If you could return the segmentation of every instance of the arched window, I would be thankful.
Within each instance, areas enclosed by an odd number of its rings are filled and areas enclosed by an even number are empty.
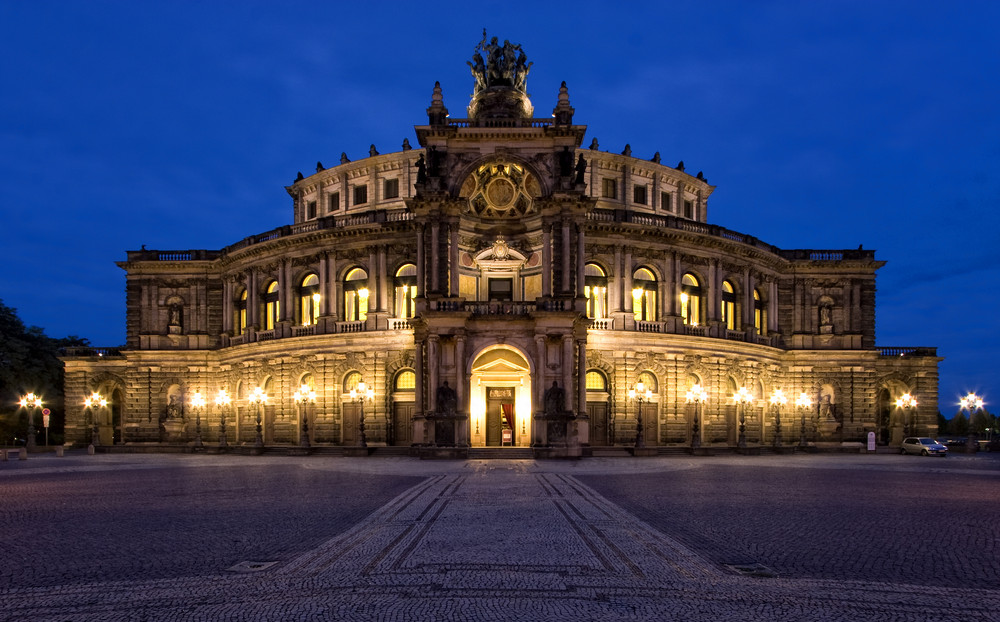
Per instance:
[[[634,317],[638,321],[655,321],[656,315],[657,286],[654,273],[645,268],[638,268],[633,274],[633,288],[632,292]]]
[[[415,373],[411,370],[404,370],[397,374],[394,386],[396,392],[402,391],[411,392],[415,391],[416,381]]]
[[[361,268],[353,268],[346,274],[344,285],[345,321],[365,321],[367,316],[369,291],[367,287],[368,277],[366,271]]]
[[[737,330],[736,315],[736,294],[733,285],[727,280],[722,283],[722,302],[721,307],[722,321],[728,330]]]
[[[396,317],[404,319],[413,318],[415,310],[416,284],[416,265],[409,263],[400,267],[396,272],[394,280],[394,309]]]
[[[246,332],[247,324],[247,302],[248,296],[245,288],[237,299],[235,304],[236,328],[235,335],[241,335]]]
[[[680,299],[681,305],[681,315],[685,325],[697,326],[701,324],[702,290],[699,282],[693,274],[689,273],[685,273],[682,278]]]
[[[607,317],[608,310],[607,293],[607,287],[608,283],[606,274],[602,268],[596,264],[592,263],[588,263],[585,267],[585,287],[584,291],[587,302],[587,317],[593,319],[602,319]]]
[[[599,371],[591,370],[586,373],[585,383],[587,391],[607,392],[607,382],[604,374]]]
[[[754,303],[754,324],[757,334],[762,335],[766,333],[765,326],[765,316],[764,305],[759,292],[756,288],[753,293]]]
[[[316,274],[310,274],[304,278],[300,287],[300,321],[302,326],[309,326],[317,324],[319,319],[321,295],[319,292],[319,280]]]
[[[267,287],[263,298],[265,310],[264,317],[264,330],[273,330],[276,326],[279,320],[279,287],[277,281],[272,281]]]
[[[351,390],[356,389],[362,378],[361,372],[353,371],[348,374],[345,378],[343,388],[343,395],[345,396],[349,395]]]

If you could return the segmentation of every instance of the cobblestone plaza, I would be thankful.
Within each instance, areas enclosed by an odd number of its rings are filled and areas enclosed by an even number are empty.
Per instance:
[[[4,563],[0,567],[0,618],[42,620],[217,620],[222,619],[551,620],[817,620],[996,620],[1000,612],[1000,503],[1000,457],[992,453],[939,459],[884,454],[682,457],[557,462],[524,460],[423,461],[412,458],[360,459],[333,457],[87,454],[72,452],[61,459],[47,453],[0,464],[0,489]]]

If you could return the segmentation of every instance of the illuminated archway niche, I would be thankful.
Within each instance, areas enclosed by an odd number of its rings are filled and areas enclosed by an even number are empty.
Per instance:
[[[473,360],[470,372],[470,427],[471,447],[498,446],[502,444],[502,430],[500,442],[496,440],[494,419],[497,415],[496,410],[488,412],[488,406],[497,407],[497,403],[511,399],[514,406],[512,433],[512,445],[520,447],[530,447],[532,431],[532,390],[530,365],[527,358],[519,349],[506,345],[494,345],[483,349]],[[494,389],[494,396],[487,395],[490,389]],[[509,391],[510,398],[500,397]],[[492,423],[493,434],[487,430]]]

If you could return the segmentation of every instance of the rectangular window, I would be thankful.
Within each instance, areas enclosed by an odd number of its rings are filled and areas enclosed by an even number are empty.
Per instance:
[[[353,206],[362,205],[368,203],[367,189],[366,185],[354,186],[354,197]]]
[[[306,219],[312,219],[316,217],[317,201],[307,201],[306,215]]]
[[[646,205],[647,201],[647,185],[636,185],[633,189],[633,202],[637,204]]]
[[[328,211],[332,212],[340,209],[340,194],[338,190],[338,192],[329,193],[328,207]]]
[[[399,197],[399,179],[386,179],[384,182],[384,199],[391,199]]]
[[[694,218],[693,209],[693,202],[688,200],[684,201],[684,217],[690,219]]]
[[[495,300],[500,301],[509,301],[513,299],[513,279],[509,278],[490,278],[488,281],[488,299],[491,301]]]
[[[616,180],[608,178],[602,180],[603,198],[613,199],[617,198],[617,184]]]
[[[670,192],[661,192],[661,209],[663,210],[673,212],[672,198]]]

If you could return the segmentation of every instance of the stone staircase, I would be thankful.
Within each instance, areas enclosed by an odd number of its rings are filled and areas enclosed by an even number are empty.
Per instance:
[[[474,448],[469,448],[468,459],[481,459],[486,460],[505,459],[529,460],[534,458],[533,452],[530,447],[478,447]]]

